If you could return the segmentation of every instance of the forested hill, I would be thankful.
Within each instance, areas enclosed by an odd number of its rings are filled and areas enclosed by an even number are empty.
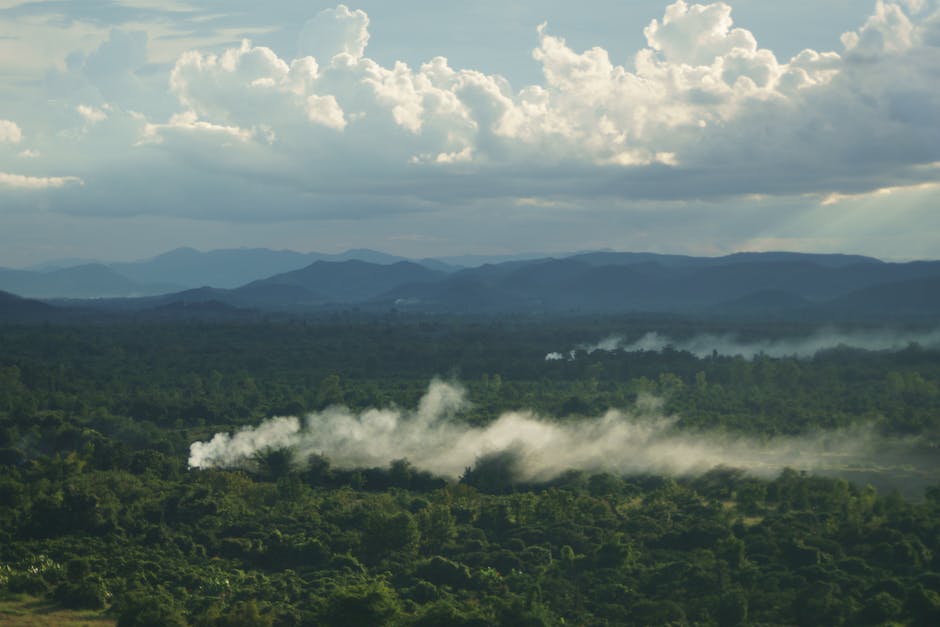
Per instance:
[[[450,275],[438,282],[394,288],[385,297],[385,302],[418,309],[458,310],[467,307],[480,311],[652,311],[675,312],[705,311],[719,306],[726,313],[734,313],[734,301],[750,300],[749,306],[760,303],[765,293],[777,293],[777,302],[768,301],[767,309],[811,314],[836,307],[862,314],[873,310],[876,302],[883,312],[891,304],[879,301],[877,291],[897,285],[899,293],[919,289],[911,281],[936,282],[940,277],[940,262],[888,264],[865,260],[841,265],[807,256],[751,258],[734,257],[715,260],[696,260],[679,263],[671,259],[661,262],[641,258],[636,262],[599,264],[597,256],[588,260],[576,258],[503,264],[466,270]],[[915,301],[906,298],[907,311],[936,312],[936,303],[930,299]],[[463,302],[454,297],[464,290],[473,292],[473,298]],[[869,297],[851,295],[868,289]],[[606,261],[622,259],[615,256]]]

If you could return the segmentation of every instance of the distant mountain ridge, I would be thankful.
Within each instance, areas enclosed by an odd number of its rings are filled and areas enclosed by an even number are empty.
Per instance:
[[[0,269],[0,288],[22,295],[40,298],[83,298],[151,295],[207,286],[230,289],[279,274],[301,269],[317,261],[339,262],[360,261],[380,265],[390,265],[406,261],[440,272],[454,272],[467,267],[513,260],[528,260],[546,257],[538,253],[524,253],[516,255],[468,255],[451,257],[411,259],[365,248],[352,249],[339,253],[300,252],[262,248],[237,248],[200,251],[190,247],[181,247],[149,258],[127,262],[108,262],[64,258],[36,264],[24,269]],[[88,280],[76,274],[75,268],[88,266],[110,270],[112,274],[108,279]],[[64,272],[67,279],[56,282],[51,276]]]
[[[80,298],[145,296],[180,289],[176,284],[149,284],[137,282],[101,264],[86,264],[68,268],[58,269],[43,272],[0,268],[0,289],[28,298]]]
[[[374,251],[354,250],[333,256],[261,249],[231,249],[204,253],[190,249],[178,249],[148,260],[123,266],[93,264],[44,272],[0,269],[0,289],[22,295],[44,298],[90,299],[77,304],[118,311],[139,311],[158,307],[168,311],[220,311],[222,306],[241,310],[301,312],[348,307],[364,309],[454,313],[662,312],[719,315],[777,315],[888,316],[895,312],[908,316],[940,314],[940,261],[888,263],[866,256],[792,253],[739,253],[722,257],[704,257],[604,251],[578,253],[570,256],[515,260],[458,269],[433,260],[411,261]],[[201,284],[181,290],[156,279],[183,279]],[[217,283],[267,273],[229,287],[201,282],[215,277]],[[214,307],[186,307],[201,303],[215,303]]]
[[[219,288],[233,288],[278,274],[302,268],[317,260],[344,261],[351,259],[359,259],[379,264],[395,263],[404,259],[382,253],[360,249],[334,255],[317,253],[300,253],[288,250],[273,250],[261,248],[225,249],[201,252],[191,248],[179,248],[147,260],[110,264],[114,270],[136,281],[174,283],[189,287],[209,286]]]
[[[583,261],[592,265],[634,265],[646,263],[654,263],[666,267],[698,267],[744,263],[761,262],[786,262],[803,261],[830,268],[843,267],[861,263],[882,264],[882,261],[872,257],[858,255],[781,252],[740,252],[718,257],[697,257],[684,255],[668,254],[601,251],[571,255],[566,258]]]
[[[388,291],[380,301],[386,305],[430,311],[533,312],[651,312],[751,314],[762,312],[815,315],[827,313],[863,316],[869,314],[887,315],[896,310],[908,315],[940,313],[940,297],[933,296],[932,287],[940,276],[940,262],[885,263],[869,258],[788,255],[772,254],[699,259],[669,257],[661,264],[644,255],[607,258],[620,264],[600,265],[597,256],[509,263],[459,271],[438,282],[404,286]],[[470,300],[454,296],[462,289],[475,295]]]
[[[403,262],[404,258],[366,249],[355,249],[336,254],[308,253],[260,248],[224,249],[203,252],[184,246],[141,261],[104,263],[97,262],[69,264],[71,260],[66,259],[35,265],[28,269],[0,269],[0,289],[25,297],[40,298],[104,298],[150,296],[206,286],[229,289],[279,274],[303,268],[316,261],[343,261],[356,260],[385,265]],[[453,271],[459,268],[434,260],[418,262],[439,271]]]
[[[372,299],[386,292],[390,286],[430,283],[443,279],[446,274],[412,262],[402,261],[390,264],[378,264],[355,260],[336,262],[329,262],[321,260],[301,269],[281,274],[251,283],[239,289],[257,288],[267,286],[290,286],[299,287],[321,295],[322,299],[328,302],[360,302]]]
[[[384,265],[362,261],[316,261],[300,269],[281,273],[231,289],[202,287],[148,298],[90,300],[91,305],[104,309],[140,311],[177,304],[217,303],[240,309],[276,312],[300,312],[349,307],[377,311],[393,309],[429,313],[607,313],[630,312],[757,316],[799,316],[874,317],[940,315],[940,262],[886,263],[869,258],[784,254],[733,256],[726,258],[666,257],[661,264],[655,255],[603,254],[482,265],[453,272],[441,272],[407,260]]]

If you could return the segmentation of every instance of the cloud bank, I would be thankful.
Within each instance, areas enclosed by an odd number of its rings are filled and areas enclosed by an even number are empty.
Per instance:
[[[177,60],[169,84],[183,106],[209,124],[271,129],[271,134],[252,133],[258,141],[270,140],[276,152],[307,162],[311,145],[326,143],[346,160],[362,155],[384,137],[395,143],[366,157],[393,167],[390,176],[397,179],[406,163],[425,167],[412,168],[416,176],[446,175],[462,164],[494,186],[490,194],[511,196],[522,192],[516,180],[550,195],[563,194],[552,182],[557,167],[575,168],[582,185],[579,194],[602,196],[629,192],[633,198],[662,199],[760,193],[865,192],[893,184],[937,179],[932,165],[940,160],[940,122],[932,115],[940,93],[927,78],[940,68],[930,35],[933,16],[916,25],[900,5],[879,2],[874,15],[857,31],[844,34],[842,52],[806,50],[785,62],[758,44],[755,34],[734,25],[728,4],[691,5],[679,0],[644,29],[647,44],[629,64],[614,64],[603,47],[577,52],[543,23],[532,56],[542,67],[544,82],[515,89],[501,76],[452,67],[443,55],[414,68],[400,61],[386,68],[366,56],[369,16],[343,6],[322,12],[304,26],[298,48],[301,55],[291,61],[247,42],[218,56],[190,52]],[[512,176],[499,175],[508,165]]]
[[[548,202],[577,202],[710,199],[755,195],[856,194],[937,180],[940,160],[940,88],[934,79],[940,69],[940,13],[934,3],[904,4],[878,1],[873,15],[856,30],[844,34],[840,50],[805,50],[787,60],[760,46],[756,33],[734,23],[731,6],[723,3],[691,4],[678,0],[642,29],[647,45],[626,62],[616,63],[602,46],[576,51],[546,23],[535,29],[533,60],[541,66],[542,82],[514,87],[501,75],[452,66],[444,55],[412,67],[401,61],[384,66],[368,56],[370,17],[363,11],[341,5],[320,12],[302,26],[293,58],[247,40],[220,53],[194,50],[182,54],[165,74],[149,65],[150,38],[145,32],[113,29],[98,49],[70,56],[64,68],[49,73],[44,83],[53,104],[35,111],[60,133],[43,133],[32,147],[42,164],[79,175],[88,185],[55,198],[54,208],[74,212],[138,211],[219,217],[251,219],[265,197],[264,219],[328,216],[340,203],[345,211],[398,211],[535,198]],[[142,168],[160,188],[171,181],[191,190],[187,196],[148,203],[149,185],[140,190],[145,201],[129,204],[122,178]],[[0,122],[0,141],[21,142],[19,127],[6,120]],[[246,179],[264,190],[245,197]],[[202,199],[216,194],[215,207]]]
[[[940,190],[940,13],[936,0],[785,7],[722,3],[598,1],[591,9],[554,3],[503,4],[490,0],[459,5],[379,2],[332,6],[293,0],[270,7],[239,0],[224,4],[194,0],[183,11],[168,5],[32,2],[0,9],[0,171],[8,175],[0,190],[5,229],[0,230],[0,264],[40,263],[50,249],[85,258],[124,242],[123,256],[159,253],[182,244],[203,248],[247,245],[306,249],[375,248],[407,256],[610,248],[715,255],[741,250],[861,252],[884,258],[934,257],[940,235],[940,213],[933,210]],[[494,39],[482,47],[457,36],[471,31]]]
[[[305,417],[278,417],[232,434],[220,433],[208,441],[191,443],[189,468],[225,468],[250,466],[257,451],[291,447],[302,463],[314,455],[325,456],[337,468],[382,467],[404,457],[416,467],[454,480],[481,458],[502,453],[512,454],[519,480],[547,480],[571,469],[626,474],[648,473],[687,475],[703,472],[720,465],[742,468],[758,476],[775,476],[784,467],[831,472],[872,461],[875,451],[885,452],[886,444],[867,429],[823,433],[805,437],[775,438],[765,441],[705,433],[678,433],[672,428],[674,420],[659,414],[659,404],[643,398],[631,411],[610,410],[601,417],[570,422],[553,421],[528,412],[508,412],[484,427],[471,427],[454,417],[467,403],[461,387],[434,380],[416,410],[372,409],[357,414],[339,406]]]

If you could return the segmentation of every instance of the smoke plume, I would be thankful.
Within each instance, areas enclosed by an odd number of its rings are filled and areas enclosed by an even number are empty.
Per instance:
[[[757,356],[810,358],[822,351],[839,347],[843,347],[874,351],[900,351],[914,343],[925,348],[940,348],[940,329],[929,331],[903,331],[888,329],[846,332],[835,329],[820,329],[807,336],[776,339],[742,340],[733,334],[700,334],[687,338],[672,338],[654,331],[646,333],[631,343],[621,336],[610,336],[596,343],[580,345],[576,348],[591,353],[598,351],[617,352],[635,352],[642,351],[661,352],[668,347],[693,354],[700,358],[716,354],[727,356],[740,356],[750,360]],[[565,358],[562,353],[552,352],[545,356],[546,361],[556,361]],[[567,359],[574,359],[577,351],[568,351]]]
[[[599,417],[566,422],[542,418],[531,412],[506,412],[486,426],[476,427],[463,423],[454,415],[468,405],[464,391],[455,384],[434,380],[415,410],[370,409],[357,414],[343,407],[333,407],[300,420],[293,417],[279,417],[233,434],[219,433],[210,440],[191,444],[189,463],[190,468],[237,467],[250,464],[254,454],[272,448],[291,447],[301,462],[314,455],[324,456],[337,468],[385,467],[397,459],[407,458],[416,468],[455,479],[480,459],[505,452],[514,455],[520,480],[547,480],[569,469],[626,474],[652,473],[670,475],[689,475],[720,466],[739,467],[759,476],[773,476],[786,466],[810,471],[835,472],[872,459],[873,451],[885,452],[885,442],[877,439],[870,429],[830,432],[808,437],[776,438],[764,441],[715,433],[678,433],[674,427],[675,419],[663,416],[655,399],[641,398],[630,411],[611,410]]]

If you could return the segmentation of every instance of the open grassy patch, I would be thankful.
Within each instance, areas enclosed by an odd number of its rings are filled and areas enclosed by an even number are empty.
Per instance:
[[[63,609],[55,604],[48,601],[27,595],[7,593],[0,595],[0,624],[11,627],[27,626],[46,627],[81,627],[90,626],[99,627],[112,626],[117,623],[114,619],[104,615],[104,611],[74,610]]]

